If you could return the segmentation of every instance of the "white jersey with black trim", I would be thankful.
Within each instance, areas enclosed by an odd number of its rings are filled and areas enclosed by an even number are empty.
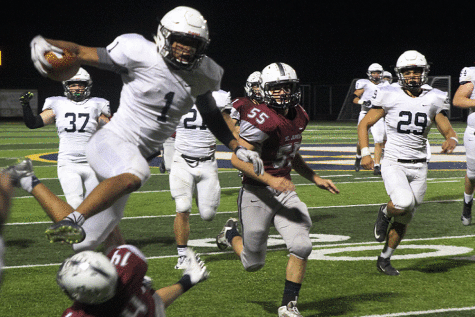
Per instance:
[[[475,67],[464,67],[461,71],[459,79],[459,82],[462,86],[462,84],[470,82],[475,85]],[[469,115],[467,118],[467,126],[468,126],[475,129],[475,109],[470,107],[469,111]],[[475,99],[475,89],[473,89],[471,94],[469,98],[471,99]]]
[[[176,129],[175,146],[176,150],[183,154],[194,157],[204,157],[214,155],[216,148],[216,139],[204,123],[204,122],[195,104],[188,113],[181,117],[180,121]],[[230,93],[222,90],[212,92],[212,94],[218,107],[222,111],[231,109],[232,105]]]
[[[364,90],[362,96],[361,94],[360,100],[366,101],[371,99],[375,90],[376,89],[382,85],[382,83],[381,83],[377,85],[372,82],[368,79],[358,79],[355,85],[355,90],[358,90],[362,89]],[[361,111],[364,112],[368,112],[371,107],[372,106],[367,106],[361,105]]]
[[[43,111],[50,109],[55,115],[56,126],[59,139],[58,166],[70,163],[87,163],[85,153],[86,145],[92,135],[98,128],[98,118],[103,114],[109,118],[111,115],[109,100],[95,97],[86,99],[80,102],[76,102],[61,96],[47,98],[43,106]]]
[[[384,159],[396,160],[399,159],[423,159],[427,158],[427,137],[436,115],[443,110],[449,110],[448,93],[438,90],[424,84],[422,94],[418,98],[413,98],[407,95],[401,87],[393,86],[387,86],[379,87],[375,92],[371,100],[372,106],[384,108],[385,114],[385,118],[387,138],[384,153]]]
[[[214,91],[219,89],[223,73],[223,69],[209,57],[205,56],[199,67],[191,71],[173,69],[158,53],[156,44],[137,34],[126,34],[118,37],[106,48],[110,57],[115,64],[128,70],[122,74],[123,85],[118,110],[105,128],[111,130],[117,135],[127,141],[137,145],[143,156],[147,158],[158,152],[161,145],[169,136],[173,134],[182,116],[188,112],[196,101],[196,97],[210,91]]]

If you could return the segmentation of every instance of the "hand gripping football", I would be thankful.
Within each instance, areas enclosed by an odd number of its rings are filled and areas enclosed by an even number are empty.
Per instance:
[[[74,76],[78,71],[80,67],[79,61],[76,55],[72,53],[65,49],[63,55],[51,51],[44,53],[45,57],[52,66],[51,68],[47,69],[47,76],[51,79],[57,81],[64,81]]]

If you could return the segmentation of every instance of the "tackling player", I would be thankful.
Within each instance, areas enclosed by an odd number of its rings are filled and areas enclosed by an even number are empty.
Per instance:
[[[309,233],[312,223],[307,207],[299,198],[290,177],[291,168],[318,187],[334,193],[339,192],[331,180],[322,179],[308,166],[298,152],[301,142],[303,132],[309,120],[308,115],[299,104],[300,100],[299,80],[294,69],[285,63],[273,63],[263,69],[261,77],[261,90],[264,96],[264,103],[240,107],[241,126],[239,143],[249,149],[258,151],[264,163],[265,174],[257,176],[252,172],[252,165],[238,160],[234,154],[231,160],[233,165],[244,173],[243,184],[238,197],[238,208],[242,232],[242,237],[237,228],[238,220],[230,217],[216,240],[219,248],[224,249],[230,246],[239,257],[246,271],[252,272],[261,269],[265,263],[269,228],[273,224],[283,238],[290,253],[286,271],[286,277],[283,297],[278,312],[279,316],[297,317],[301,316],[297,308],[297,300],[304,277],[308,257],[312,250],[312,244],[309,237]]]
[[[108,124],[94,134],[88,143],[86,154],[89,163],[98,176],[101,182],[85,199],[76,210],[66,205],[62,210],[68,210],[63,220],[50,227],[46,232],[50,241],[63,241],[71,243],[83,239],[85,235],[81,227],[85,220],[110,207],[114,209],[115,219],[121,219],[129,195],[141,187],[150,178],[150,169],[147,161],[156,156],[162,144],[174,131],[182,115],[187,113],[195,103],[208,127],[220,141],[234,151],[240,159],[253,162],[257,174],[261,174],[262,162],[257,154],[240,146],[229,129],[212,97],[212,91],[219,90],[223,70],[217,63],[205,55],[209,42],[209,34],[207,22],[198,10],[187,7],[177,7],[166,14],[160,21],[154,43],[137,34],[127,34],[119,36],[108,47],[88,47],[69,42],[54,40],[47,40],[37,35],[31,42],[32,59],[37,70],[43,75],[47,75],[46,69],[52,67],[44,57],[44,52],[68,50],[77,56],[80,64],[93,66],[121,74],[123,81],[119,109]]]
[[[361,145],[362,158],[361,163],[364,169],[372,169],[374,164],[369,151],[368,129],[384,116],[387,130],[387,140],[384,157],[382,161],[382,176],[390,201],[379,208],[377,219],[374,228],[375,239],[379,242],[387,241],[377,261],[377,269],[381,272],[388,275],[399,275],[399,271],[392,267],[390,258],[404,237],[408,225],[412,219],[417,207],[422,203],[427,187],[427,138],[431,126],[435,123],[439,131],[446,139],[442,145],[442,153],[452,153],[458,142],[456,135],[447,117],[448,103],[448,94],[425,84],[428,76],[429,66],[424,56],[416,51],[406,51],[398,58],[395,70],[400,86],[388,85],[380,87],[375,90],[371,101],[372,107],[358,126],[358,138]]]
[[[361,79],[356,82],[353,103],[361,106],[361,110],[358,119],[358,123],[361,121],[371,107],[371,103],[370,99],[372,96],[375,89],[379,86],[383,84],[381,80],[383,75],[383,68],[380,64],[374,63],[369,66],[367,73],[368,79]],[[382,156],[384,144],[386,136],[384,120],[381,120],[371,127],[371,132],[373,136],[374,144],[374,155],[375,159],[374,174],[377,175],[381,175],[381,170],[380,161]],[[358,172],[361,168],[360,164],[361,160],[361,148],[359,143],[357,143],[355,166],[355,171]]]
[[[453,100],[453,105],[460,108],[469,109],[469,114],[467,118],[467,126],[464,135],[464,144],[466,152],[466,159],[467,169],[465,177],[464,196],[464,204],[461,219],[463,225],[467,226],[471,224],[472,215],[471,215],[475,185],[475,114],[473,110],[475,107],[475,92],[474,88],[475,82],[475,67],[464,67],[460,74],[459,81],[460,85],[455,93]]]
[[[74,255],[63,262],[57,274],[57,283],[64,292],[74,301],[73,305],[65,310],[61,316],[66,317],[111,317],[124,316],[147,317],[165,317],[165,309],[170,305],[180,296],[195,285],[207,279],[209,274],[204,263],[191,249],[187,250],[188,260],[183,266],[184,272],[182,278],[175,284],[156,290],[152,288],[151,281],[144,282],[144,278],[148,268],[147,260],[142,252],[137,248],[131,245],[122,245],[110,251],[107,257],[103,254],[91,251],[84,251]]]
[[[88,72],[81,67],[75,76],[62,83],[64,91],[64,96],[49,97],[45,101],[42,111],[38,116],[34,115],[29,104],[32,94],[27,92],[20,99],[22,105],[24,122],[28,128],[35,129],[55,123],[59,138],[59,146],[57,172],[60,183],[67,202],[73,208],[77,208],[83,200],[99,183],[95,173],[87,162],[86,155],[86,146],[93,133],[108,122],[111,115],[109,100],[90,96],[93,82]],[[100,243],[105,242],[105,251],[124,243],[113,214],[109,208],[100,215],[96,215],[85,222],[83,227],[87,236],[85,241],[73,245],[74,251],[95,250]],[[63,219],[62,215],[47,214],[56,223]],[[23,188],[31,193],[32,188],[28,187]]]
[[[189,113],[181,118],[176,130],[175,147],[169,178],[171,195],[175,201],[176,209],[176,216],[174,222],[174,233],[179,257],[175,269],[181,269],[186,257],[187,244],[189,239],[190,230],[189,217],[191,212],[193,195],[196,191],[196,202],[201,218],[206,221],[214,219],[220,200],[221,189],[218,176],[218,165],[215,157],[216,147],[216,139],[206,126],[197,108],[193,106]],[[220,90],[212,93],[218,107],[221,111],[226,122],[231,122],[228,112],[232,107],[230,93]]]

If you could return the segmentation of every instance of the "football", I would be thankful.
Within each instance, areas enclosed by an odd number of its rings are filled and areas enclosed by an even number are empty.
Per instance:
[[[74,76],[78,71],[80,67],[79,61],[76,55],[72,53],[65,49],[63,55],[61,55],[51,51],[45,53],[45,57],[52,66],[53,67],[47,70],[47,76],[51,79],[57,81],[64,81]]]

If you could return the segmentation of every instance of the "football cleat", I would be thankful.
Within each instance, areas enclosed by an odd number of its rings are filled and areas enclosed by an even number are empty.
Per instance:
[[[48,239],[51,243],[56,242],[64,242],[70,244],[80,243],[85,239],[86,235],[84,229],[79,225],[72,221],[68,219],[64,219],[49,227],[45,232]]]
[[[354,168],[356,172],[359,172],[361,168],[361,157],[358,158],[357,156],[355,160]]]
[[[186,253],[186,259],[183,263],[183,268],[184,272],[183,275],[189,275],[192,285],[195,285],[209,278],[209,272],[206,267],[204,262],[200,258],[191,248],[187,248]]]
[[[387,217],[383,212],[383,211],[386,206],[386,204],[382,204],[379,209],[377,219],[374,226],[374,236],[376,240],[376,241],[381,242],[385,241],[388,229],[390,222],[390,218]]]
[[[226,235],[228,231],[233,229],[233,228],[237,230],[238,220],[239,219],[233,218],[229,218],[225,224],[225,225],[221,231],[216,238],[216,243],[217,245],[220,250],[224,250],[228,247],[231,247],[231,243],[227,240]]]
[[[463,225],[467,226],[471,224],[471,212],[473,201],[472,199],[469,203],[464,202],[463,210],[461,218]]]
[[[302,317],[302,316],[296,306],[297,302],[295,301],[290,301],[286,306],[282,306],[278,308],[278,316],[281,317]]]
[[[376,175],[381,175],[381,166],[379,165],[375,165],[374,168],[373,174]]]
[[[174,268],[177,269],[184,269],[186,268],[186,264],[185,262],[187,261],[187,257],[185,256],[179,256],[178,259],[177,263]]]
[[[393,267],[392,266],[389,258],[382,258],[380,255],[377,260],[377,270],[387,275],[394,276],[396,276],[400,274],[400,272]]]

